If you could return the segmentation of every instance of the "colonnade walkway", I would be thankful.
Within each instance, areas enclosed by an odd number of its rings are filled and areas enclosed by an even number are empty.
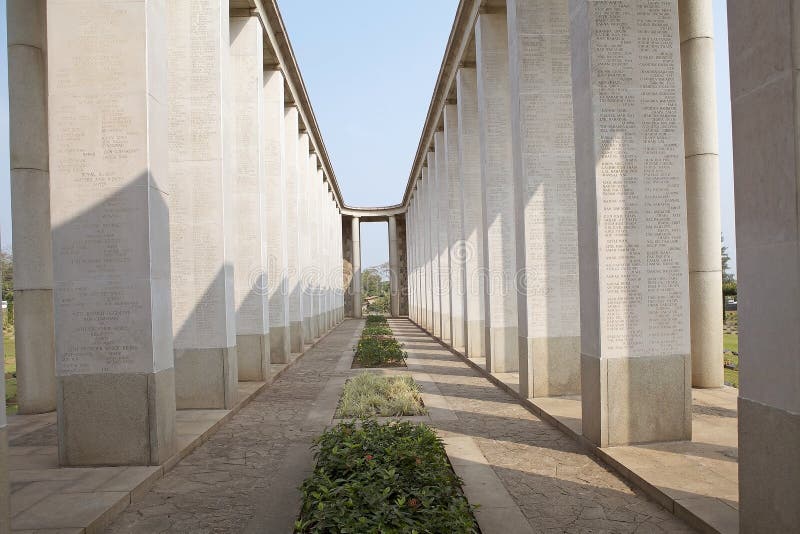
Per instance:
[[[480,506],[476,514],[484,534],[526,532],[692,532],[686,524],[621,480],[618,476],[580,449],[575,441],[523,408],[511,395],[496,386],[409,321],[397,318],[390,323],[409,354],[408,369],[375,370],[380,373],[411,373],[422,386],[424,400],[431,413],[426,419],[443,437],[455,469],[464,480],[469,501]],[[347,320],[326,336],[203,444],[138,498],[105,530],[109,533],[213,532],[288,533],[301,505],[297,488],[313,467],[312,440],[331,424],[337,400],[346,379],[361,370],[350,370],[353,348],[364,322],[359,320]]]

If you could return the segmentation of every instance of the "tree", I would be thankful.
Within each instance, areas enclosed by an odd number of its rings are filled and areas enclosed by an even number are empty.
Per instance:
[[[0,270],[2,270],[2,299],[12,303],[13,300],[13,259],[11,253],[4,251],[0,251]]]
[[[727,247],[724,243],[724,236],[721,237],[722,285],[723,297],[731,296],[735,297],[737,294],[737,284],[736,279],[730,271],[730,265],[731,259],[727,251]]]

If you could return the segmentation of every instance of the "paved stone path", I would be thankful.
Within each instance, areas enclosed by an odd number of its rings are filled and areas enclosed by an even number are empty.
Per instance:
[[[340,363],[361,323],[349,319],[320,342],[211,438],[163,478],[142,498],[133,504],[106,530],[110,533],[289,533],[300,504],[296,488],[312,469],[313,459],[309,446],[326,424],[319,415],[330,407],[318,405],[332,402],[330,383],[341,382],[342,369]],[[445,436],[471,436],[531,525],[531,532],[620,532],[692,532],[683,522],[629,487],[621,479],[579,449],[576,443],[534,416],[411,323],[397,320],[391,323],[410,354],[409,369],[429,374],[458,420],[436,422],[435,426]]]

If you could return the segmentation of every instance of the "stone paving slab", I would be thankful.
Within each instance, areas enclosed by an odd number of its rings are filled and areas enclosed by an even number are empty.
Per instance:
[[[437,385],[448,405],[456,417],[456,421],[434,423],[445,439],[451,460],[458,473],[466,464],[465,490],[472,504],[490,505],[492,513],[476,514],[483,533],[541,532],[693,532],[691,527],[647,497],[644,493],[631,487],[585,450],[572,438],[523,407],[511,388],[497,388],[500,381],[490,382],[484,373],[485,361],[474,362],[470,365],[432,338],[420,339],[420,328],[406,320],[391,320],[391,325],[409,353],[409,366],[414,372],[425,371]],[[488,483],[471,480],[475,473],[485,473],[487,466],[495,473],[527,521],[527,526],[514,524],[510,514],[494,501],[502,491]],[[488,488],[487,497],[477,496],[470,486],[475,484]],[[479,451],[469,449],[464,440],[473,440]]]
[[[238,387],[240,401],[233,410],[181,410],[176,413],[176,425],[178,452],[162,466],[61,468],[58,464],[56,414],[14,415],[9,418],[9,478],[11,485],[10,505],[12,533],[38,532],[50,534],[100,532],[133,501],[140,499],[160,478],[205,441],[223,424],[300,357],[294,354],[291,364],[272,365],[270,381],[262,382],[239,382]]]

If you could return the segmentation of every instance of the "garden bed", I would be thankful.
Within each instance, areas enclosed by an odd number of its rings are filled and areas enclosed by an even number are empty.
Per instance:
[[[420,387],[411,376],[382,376],[369,373],[363,373],[346,382],[338,406],[335,417],[340,418],[397,417],[427,415],[422,399]]]
[[[360,423],[341,423],[322,435],[315,443],[317,464],[313,473],[301,486],[303,501],[300,516],[295,525],[295,533],[329,532],[336,533],[404,532],[468,534],[480,532],[461,487],[461,481],[452,470],[441,441],[432,429],[423,424],[414,425],[407,422],[380,424],[371,419]]]
[[[406,367],[405,359],[407,355],[403,349],[403,345],[393,336],[387,320],[384,316],[371,315],[366,318],[366,323],[356,348],[352,368],[371,368]]]

